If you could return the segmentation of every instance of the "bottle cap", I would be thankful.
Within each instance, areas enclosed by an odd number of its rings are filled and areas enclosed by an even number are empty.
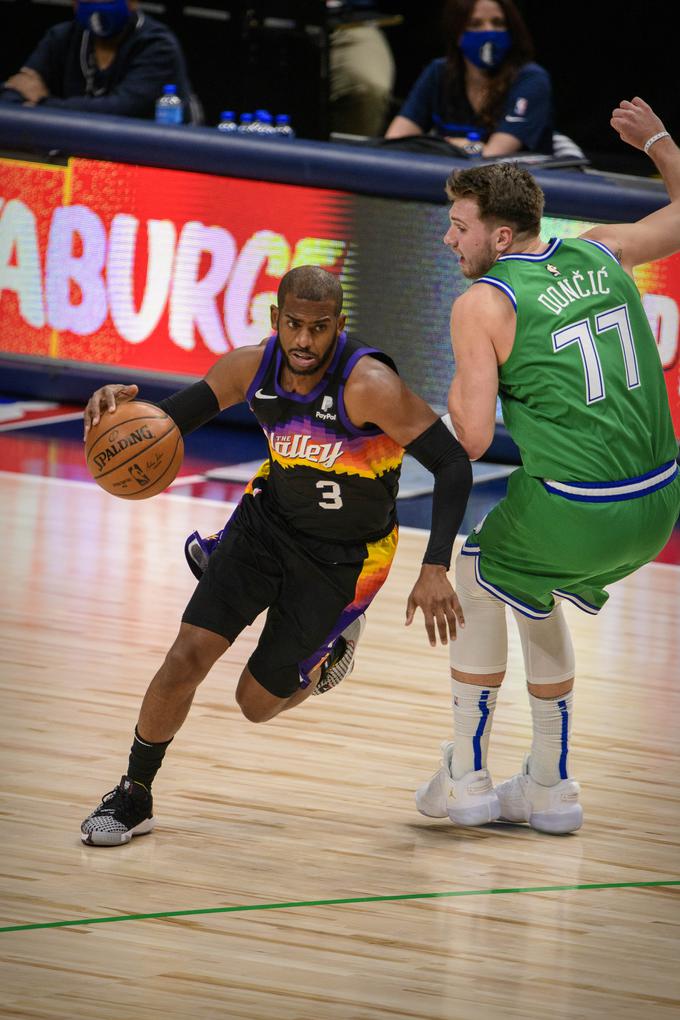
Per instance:
[[[164,94],[176,94],[177,90],[177,86],[174,84],[166,84],[163,88]]]
[[[220,117],[222,121],[229,120],[234,120],[234,111],[225,110],[221,112]]]

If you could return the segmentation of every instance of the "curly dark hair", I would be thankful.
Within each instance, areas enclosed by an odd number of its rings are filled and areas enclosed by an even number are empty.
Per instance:
[[[490,76],[487,98],[477,116],[484,129],[490,133],[502,115],[506,95],[520,68],[534,58],[534,45],[528,29],[518,9],[512,0],[495,0],[504,13],[512,43],[510,50],[497,72]],[[448,40],[444,88],[446,100],[453,105],[465,91],[465,77],[464,60],[458,41],[465,31],[476,0],[448,0],[443,13],[443,28]]]
[[[544,193],[531,174],[525,169],[512,162],[501,162],[452,172],[446,182],[446,193],[451,201],[466,197],[474,198],[477,202],[481,219],[510,224],[518,233],[539,234],[544,204]]]

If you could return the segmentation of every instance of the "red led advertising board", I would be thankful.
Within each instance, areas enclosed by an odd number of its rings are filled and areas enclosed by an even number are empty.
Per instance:
[[[322,190],[110,163],[73,159],[67,168],[55,169],[0,160],[0,350],[180,375],[202,375],[218,356],[240,345],[257,343],[270,332],[269,313],[280,278],[293,266],[312,262],[342,273],[348,240],[338,214],[344,196]]]
[[[392,354],[408,382],[435,406],[444,405],[452,367],[448,333],[450,302],[467,284],[440,241],[446,228],[446,209],[424,203],[361,196],[332,190],[72,158],[65,168],[0,158],[0,352],[129,369],[131,382],[137,369],[169,376],[201,376],[222,352],[259,341],[269,333],[269,311],[282,275],[296,265],[314,263],[339,274],[344,287],[350,328]],[[680,436],[680,254],[636,269],[636,280],[661,355],[676,431]],[[568,237],[590,225],[546,216],[545,229]]]

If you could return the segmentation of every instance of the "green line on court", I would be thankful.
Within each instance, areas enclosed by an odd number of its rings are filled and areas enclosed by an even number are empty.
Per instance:
[[[363,904],[471,896],[547,892],[675,886],[680,885],[680,880],[665,880],[542,886],[534,887],[500,888],[358,897],[304,901],[279,902],[158,912],[139,914],[131,914],[50,922],[35,923],[0,927],[0,933],[127,921],[242,912],[352,904]]]

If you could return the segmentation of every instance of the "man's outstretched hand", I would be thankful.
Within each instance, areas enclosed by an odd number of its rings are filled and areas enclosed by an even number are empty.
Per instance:
[[[464,615],[457,596],[448,579],[445,566],[423,564],[418,578],[408,598],[407,604],[405,626],[412,624],[418,606],[422,611],[430,645],[437,646],[435,625],[442,645],[456,639],[457,626],[465,627]]]

